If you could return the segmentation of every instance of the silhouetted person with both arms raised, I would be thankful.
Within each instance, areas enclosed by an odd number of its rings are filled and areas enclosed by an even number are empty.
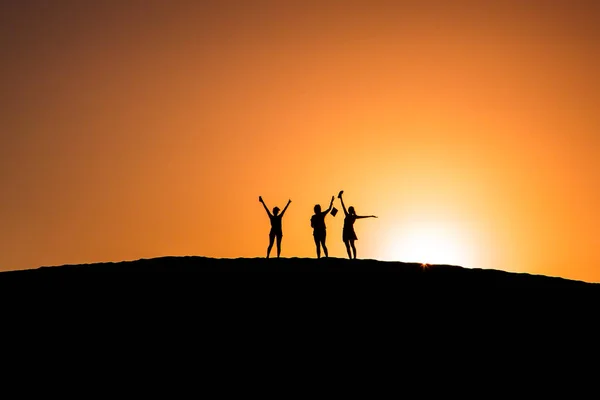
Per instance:
[[[354,230],[354,223],[357,219],[368,218],[378,218],[374,215],[364,216],[360,216],[356,215],[355,211],[353,206],[350,206],[347,211],[343,201],[342,195],[344,190],[339,192],[338,197],[340,199],[345,216],[343,228],[343,241],[346,247],[349,258],[352,259],[352,258],[356,259],[356,254],[355,241],[358,239]],[[352,257],[351,248],[353,252],[353,256]]]
[[[314,214],[311,218],[311,226],[313,229],[313,235],[316,247],[317,258],[320,258],[321,252],[321,245],[325,255],[325,257],[328,257],[328,250],[325,243],[326,239],[326,227],[324,219],[327,214],[331,211],[333,205],[334,197],[333,195],[328,209],[322,212],[321,210],[321,206],[318,204],[314,206]]]
[[[270,254],[275,238],[277,239],[277,258],[280,258],[282,235],[282,219],[291,201],[290,199],[280,215],[279,212],[279,208],[274,206],[272,215],[261,196],[259,196],[259,202],[261,202],[267,213],[270,219],[271,229],[269,235],[269,245],[267,250],[267,254],[266,258],[269,258]]]

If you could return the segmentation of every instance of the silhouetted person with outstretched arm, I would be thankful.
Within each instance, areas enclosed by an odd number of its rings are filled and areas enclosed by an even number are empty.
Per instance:
[[[314,206],[314,213],[311,219],[311,226],[313,229],[313,235],[316,247],[317,258],[320,258],[321,252],[321,247],[322,247],[326,258],[328,255],[328,250],[325,243],[326,239],[326,227],[324,219],[327,214],[331,211],[333,205],[334,197],[333,195],[328,209],[322,212],[321,210],[321,206],[318,204]]]
[[[339,192],[338,197],[340,199],[345,216],[343,228],[343,241],[346,247],[349,259],[353,259],[352,258],[356,259],[356,252],[355,241],[358,239],[354,230],[354,223],[357,219],[368,218],[378,218],[374,215],[364,216],[360,216],[356,215],[355,211],[353,206],[350,206],[347,210],[344,204],[342,196],[343,194],[343,190]],[[353,256],[351,252],[351,248],[353,252]]]
[[[259,196],[259,202],[261,202],[267,213],[270,218],[271,228],[269,235],[269,243],[266,258],[269,258],[270,254],[275,238],[277,239],[277,258],[279,258],[281,253],[282,229],[282,219],[291,201],[290,199],[280,215],[279,212],[280,208],[276,207],[273,208],[273,213],[271,213],[266,205],[263,200],[261,196]]]

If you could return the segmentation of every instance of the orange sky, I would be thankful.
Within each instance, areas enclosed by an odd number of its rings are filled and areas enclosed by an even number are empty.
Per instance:
[[[200,255],[214,257],[263,257],[268,243],[269,221],[257,198],[261,194],[270,208],[292,203],[283,220],[283,257],[316,257],[309,220],[315,203],[326,207],[331,196],[344,188],[346,205],[354,205],[358,214],[376,214],[379,218],[356,221],[358,258],[429,262],[539,274],[600,282],[600,80],[599,76],[600,6],[594,1],[232,1],[88,1],[4,1],[0,6],[0,47],[2,51],[0,108],[0,270],[35,268],[40,266],[130,260],[171,255]],[[341,238],[343,214],[326,218],[330,256],[347,257]]]

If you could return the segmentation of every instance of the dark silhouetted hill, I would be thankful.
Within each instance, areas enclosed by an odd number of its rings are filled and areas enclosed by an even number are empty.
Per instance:
[[[0,273],[0,283],[17,282],[58,282],[63,283],[84,282],[92,280],[115,283],[124,280],[135,279],[139,281],[158,280],[158,282],[188,284],[207,282],[235,281],[241,278],[256,282],[262,280],[270,281],[280,278],[293,278],[299,281],[357,280],[363,282],[382,280],[388,285],[446,286],[456,288],[522,288],[527,289],[544,288],[570,289],[600,291],[600,284],[547,276],[485,269],[474,269],[451,265],[429,265],[425,267],[418,263],[391,262],[366,259],[353,260],[337,258],[282,258],[278,259],[252,258],[223,259],[194,256],[164,257],[131,261],[55,266],[46,266],[34,269],[4,272]]]
[[[113,337],[127,350],[130,343],[137,343],[146,351],[155,346],[165,349],[180,345],[182,355],[199,344],[204,349],[260,349],[278,344],[281,349],[333,348],[353,355],[358,346],[383,355],[392,349],[420,352],[424,348],[456,352],[452,359],[458,360],[466,347],[500,355],[508,345],[534,347],[543,352],[560,344],[570,349],[580,341],[564,341],[564,331],[582,335],[594,331],[596,308],[600,298],[600,284],[546,276],[443,265],[432,265],[424,268],[420,264],[371,260],[288,258],[275,259],[255,258],[221,259],[187,256],[157,258],[123,262],[54,266],[0,273],[0,292],[3,296],[3,310],[17,315],[7,327],[16,327],[34,323],[34,332],[58,331],[67,338],[86,338],[86,346],[101,344],[104,337]]]

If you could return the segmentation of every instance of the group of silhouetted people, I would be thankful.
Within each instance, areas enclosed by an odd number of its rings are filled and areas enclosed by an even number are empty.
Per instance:
[[[328,257],[328,250],[326,246],[326,229],[325,218],[331,211],[334,216],[337,211],[333,206],[334,196],[332,196],[329,206],[325,211],[321,211],[321,206],[318,204],[314,206],[314,213],[310,219],[316,250],[317,258],[321,258],[321,247],[325,256]],[[354,228],[354,224],[357,219],[368,218],[378,218],[374,215],[362,216],[356,215],[353,205],[346,209],[343,199],[343,190],[338,193],[345,216],[342,236],[348,255],[349,259],[356,259],[356,252],[355,241],[358,240]],[[290,199],[280,215],[278,206],[273,208],[273,213],[271,213],[260,195],[259,200],[265,209],[270,219],[271,227],[269,235],[269,244],[267,250],[267,257],[268,259],[276,238],[277,250],[277,257],[280,258],[282,237],[282,218],[291,202]]]

